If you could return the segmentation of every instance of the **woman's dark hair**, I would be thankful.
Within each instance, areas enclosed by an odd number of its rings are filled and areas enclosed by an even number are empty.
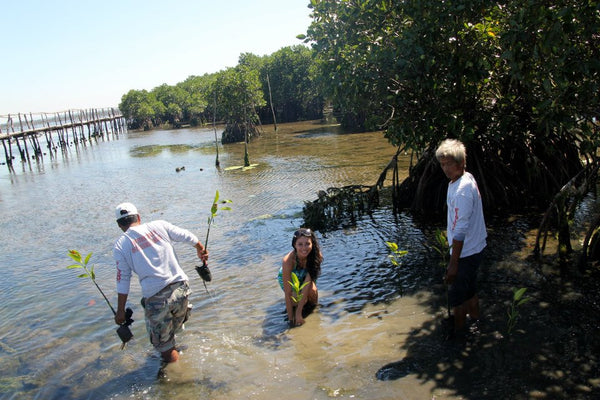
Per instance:
[[[320,275],[321,271],[321,264],[323,259],[321,253],[319,244],[315,234],[311,229],[305,228],[299,228],[294,234],[292,241],[292,246],[295,251],[295,245],[298,238],[302,236],[310,238],[312,245],[312,249],[307,258],[307,262],[306,267],[307,271],[310,275],[311,279],[316,283],[317,279]]]
[[[117,221],[118,225],[122,227],[128,227],[133,223],[137,221],[138,217],[138,215],[137,214],[133,214],[119,219]]]

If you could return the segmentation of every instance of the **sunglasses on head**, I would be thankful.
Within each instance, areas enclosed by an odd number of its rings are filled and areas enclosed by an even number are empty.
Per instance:
[[[311,237],[312,233],[310,229],[306,228],[300,228],[302,229],[298,229],[294,234],[294,237],[301,237],[299,236]]]

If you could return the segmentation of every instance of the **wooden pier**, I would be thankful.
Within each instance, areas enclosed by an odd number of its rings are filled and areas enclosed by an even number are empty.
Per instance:
[[[28,162],[33,159],[38,161],[45,155],[49,154],[51,158],[55,156],[59,150],[64,151],[72,145],[78,146],[94,140],[107,138],[111,135],[116,136],[127,131],[126,121],[120,111],[115,108],[107,108],[103,109],[70,110],[53,113],[19,113],[15,115],[0,116],[0,139],[3,145],[6,163],[12,172],[13,162],[16,158],[13,154],[13,144],[22,162]],[[46,141],[43,151],[40,143],[41,136]]]

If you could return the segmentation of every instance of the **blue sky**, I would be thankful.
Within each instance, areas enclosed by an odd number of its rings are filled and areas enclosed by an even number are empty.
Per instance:
[[[70,1],[20,0],[3,2],[0,26],[0,115],[19,113],[54,112],[70,109],[116,107],[125,93],[132,89],[151,89],[164,83],[172,85],[184,80],[189,76],[216,72],[236,65],[240,54],[249,52],[260,56],[273,53],[283,47],[302,43],[295,36],[306,32],[311,21],[310,17],[309,0],[175,0],[169,1],[139,0]]]

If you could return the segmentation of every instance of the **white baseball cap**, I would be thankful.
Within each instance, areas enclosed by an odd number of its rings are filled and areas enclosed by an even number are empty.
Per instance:
[[[118,205],[115,210],[115,216],[117,220],[132,215],[139,215],[137,208],[131,203],[126,202]]]

